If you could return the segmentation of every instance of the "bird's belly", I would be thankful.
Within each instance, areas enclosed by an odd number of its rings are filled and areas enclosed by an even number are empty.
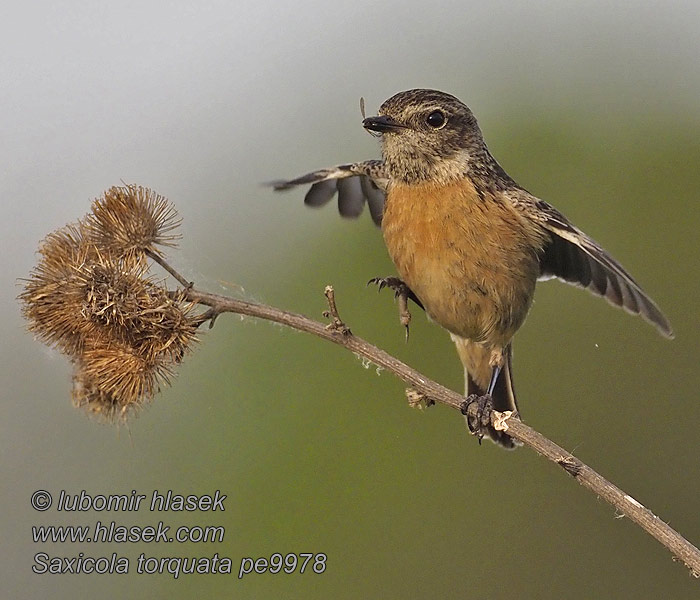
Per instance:
[[[531,303],[538,270],[536,252],[511,209],[469,193],[470,189],[461,185],[456,189],[433,189],[429,186],[394,187],[389,194],[382,225],[386,245],[400,276],[422,302],[430,318],[455,335],[489,345],[502,346],[508,343],[525,318]]]

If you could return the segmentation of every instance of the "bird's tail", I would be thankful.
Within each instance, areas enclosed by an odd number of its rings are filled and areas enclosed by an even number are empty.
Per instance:
[[[492,352],[483,346],[460,338],[454,338],[458,353],[464,366],[465,374],[465,392],[467,396],[474,394],[481,396],[486,394],[490,380],[492,370],[489,361]],[[512,375],[512,350],[509,344],[504,350],[504,364],[492,394],[493,408],[499,412],[510,411],[517,412],[518,410]],[[502,431],[498,431],[489,426],[487,432],[490,439],[496,443],[506,448],[514,448],[518,443]]]

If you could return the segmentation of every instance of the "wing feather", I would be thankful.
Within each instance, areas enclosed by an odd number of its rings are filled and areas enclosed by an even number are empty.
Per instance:
[[[568,283],[584,288],[633,314],[638,314],[657,328],[662,335],[670,338],[674,335],[669,321],[654,302],[621,264],[617,261],[592,239],[573,225],[560,213],[548,204],[540,200],[536,200],[537,214],[541,216],[543,225],[551,235],[551,240],[545,247],[540,260],[541,279],[556,277]]]
[[[363,211],[365,203],[368,205],[370,214],[374,223],[379,226],[381,222],[388,179],[383,162],[378,160],[368,160],[363,162],[340,165],[315,171],[290,180],[275,181],[270,183],[276,191],[288,190],[298,186],[312,184],[304,199],[306,206],[320,207],[325,205],[338,193],[338,209],[341,216],[348,218],[357,218]]]

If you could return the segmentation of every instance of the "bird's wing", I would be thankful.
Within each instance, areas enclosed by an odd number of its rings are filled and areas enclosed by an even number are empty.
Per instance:
[[[385,199],[385,192],[388,180],[383,161],[379,160],[369,160],[363,162],[341,165],[315,171],[290,180],[275,181],[270,183],[275,190],[286,190],[301,185],[312,184],[304,199],[306,206],[319,207],[328,203],[337,192],[338,196],[338,209],[341,216],[349,218],[357,218],[362,212],[366,202],[374,223],[379,226],[381,222]]]
[[[594,294],[606,298],[611,304],[622,307],[630,313],[639,315],[656,327],[662,335],[672,338],[673,332],[669,321],[653,301],[620,263],[619,263],[596,242],[569,222],[567,218],[549,204],[532,196],[529,213],[539,220],[551,235],[551,240],[545,247],[540,259],[541,279],[555,277],[570,284],[585,288]]]

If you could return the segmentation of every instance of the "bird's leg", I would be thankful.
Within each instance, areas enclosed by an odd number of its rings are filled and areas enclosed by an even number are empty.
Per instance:
[[[504,362],[504,358],[502,350],[493,350],[489,361],[492,368],[491,378],[486,393],[483,395],[472,394],[467,397],[461,408],[462,413],[467,417],[467,422],[470,432],[478,436],[480,441],[484,434],[483,430],[491,424],[491,417],[493,409],[492,395],[501,372]],[[476,411],[470,411],[469,407],[476,402]]]
[[[470,394],[462,404],[461,409],[462,414],[466,417],[467,425],[471,433],[479,438],[479,443],[484,436],[486,428],[490,425],[493,408],[492,398],[490,394],[479,395],[475,394]],[[471,409],[471,405],[476,405],[476,410]]]
[[[367,285],[374,284],[378,285],[380,291],[385,287],[389,287],[395,291],[395,297],[403,297],[411,300],[420,308],[424,310],[425,309],[422,303],[416,295],[408,286],[404,281],[397,277],[384,277],[386,278],[375,277],[368,281]]]
[[[496,365],[492,367],[492,372],[490,381],[487,392],[486,396],[492,396],[494,390],[499,376],[502,369],[502,365]]]
[[[487,395],[491,396],[495,388],[498,378],[505,363],[505,358],[503,348],[492,348],[489,360],[489,365],[492,369],[491,377],[487,391]]]
[[[367,285],[374,284],[378,285],[379,292],[385,287],[387,287],[394,290],[394,296],[398,301],[400,322],[405,328],[407,341],[409,334],[409,326],[411,319],[411,314],[408,307],[408,299],[410,298],[422,308],[422,305],[415,295],[405,283],[399,277],[386,277],[384,278],[376,277],[369,280]]]

